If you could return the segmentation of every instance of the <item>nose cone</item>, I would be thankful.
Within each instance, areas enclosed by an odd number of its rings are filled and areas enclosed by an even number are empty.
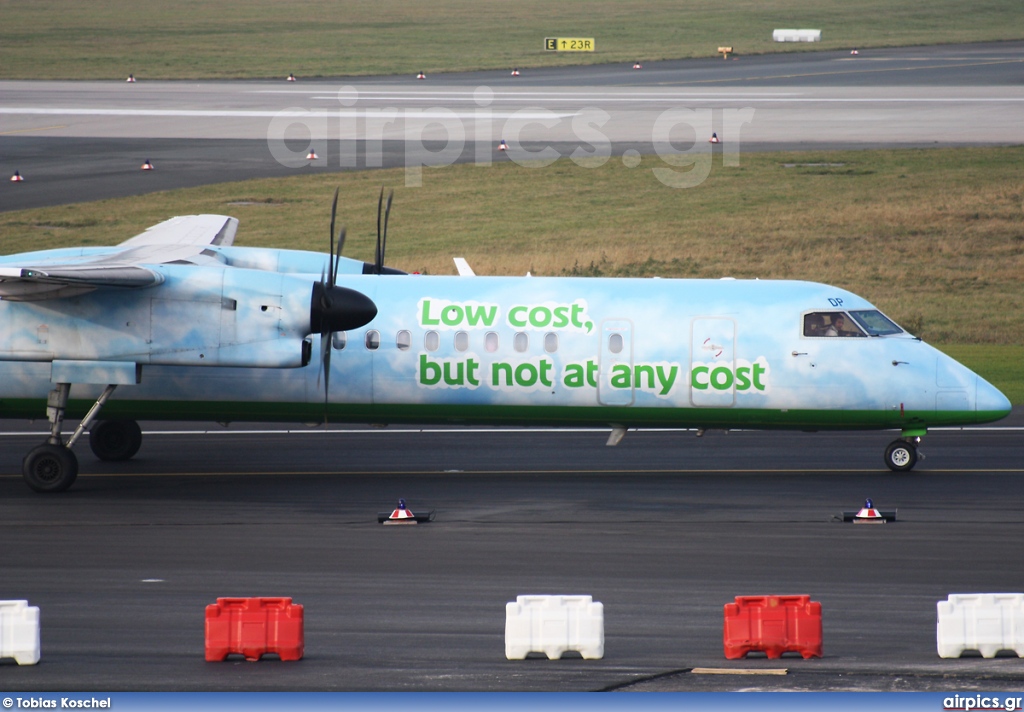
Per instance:
[[[1001,419],[1009,415],[1012,409],[1011,403],[1003,393],[979,376],[977,383],[977,389],[976,408],[977,422],[989,422]]]

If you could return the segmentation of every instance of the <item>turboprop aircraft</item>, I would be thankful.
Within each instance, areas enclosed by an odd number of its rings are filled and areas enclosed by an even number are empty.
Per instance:
[[[142,444],[138,420],[171,420],[574,425],[611,427],[608,444],[616,445],[630,427],[825,430],[861,429],[900,430],[900,436],[885,449],[884,462],[893,471],[911,470],[918,459],[917,445],[930,427],[982,423],[1005,417],[1012,407],[1004,395],[978,375],[905,331],[863,298],[837,287],[804,281],[507,277],[476,276],[464,261],[458,262],[460,276],[408,275],[384,266],[389,196],[373,264],[341,257],[342,229],[336,247],[332,207],[330,253],[234,246],[237,219],[215,215],[176,216],[114,247],[47,250],[0,258],[0,418],[36,418],[47,412],[51,435],[23,458],[23,477],[36,492],[65,491],[75,480],[79,466],[71,447],[87,430],[94,455],[105,460],[128,460]],[[61,427],[65,416],[83,417],[73,435],[64,442]]]

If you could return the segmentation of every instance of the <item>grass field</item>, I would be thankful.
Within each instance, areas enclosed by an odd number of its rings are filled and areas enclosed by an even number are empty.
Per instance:
[[[739,168],[724,168],[716,158],[709,179],[693,189],[669,189],[649,171],[660,159],[645,156],[640,167],[629,169],[615,158],[599,167],[582,167],[566,160],[541,169],[506,162],[487,167],[464,165],[425,170],[423,187],[405,189],[401,170],[343,173],[216,185],[129,198],[0,214],[0,243],[6,253],[71,245],[117,243],[174,214],[228,213],[241,219],[238,244],[325,250],[330,198],[336,185],[341,185],[341,219],[349,228],[346,256],[372,260],[377,194],[382,183],[396,187],[387,263],[411,271],[454,274],[451,256],[465,256],[480,274],[502,274],[786,278],[828,282],[863,295],[914,333],[934,344],[971,347],[954,353],[1024,404],[1024,174],[1024,147],[1007,148],[902,150],[742,155]]]
[[[435,0],[431,2],[327,0],[179,0],[139,3],[132,0],[0,0],[0,79],[122,79],[130,73],[145,79],[283,77],[292,72],[301,77],[434,72],[715,56],[719,45],[731,45],[741,55],[767,52],[1024,39],[1020,0],[930,0],[861,0],[852,3],[835,0],[738,0],[726,3],[710,0],[645,0],[641,4],[609,0],[521,0],[513,5],[493,0]],[[594,37],[597,52],[559,54],[542,50],[547,36]],[[773,43],[773,28],[821,28],[821,43]]]

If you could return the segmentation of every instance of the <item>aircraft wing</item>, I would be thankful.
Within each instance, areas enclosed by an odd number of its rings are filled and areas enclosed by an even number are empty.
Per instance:
[[[207,250],[210,245],[225,246],[232,244],[238,224],[237,218],[218,215],[177,216],[151,227],[144,232],[120,244],[110,252],[97,256],[31,265],[0,267],[0,298],[11,301],[36,301],[74,296],[102,288],[138,288],[158,285],[164,281],[162,275],[146,266],[173,263],[207,264],[218,261],[215,253]]]

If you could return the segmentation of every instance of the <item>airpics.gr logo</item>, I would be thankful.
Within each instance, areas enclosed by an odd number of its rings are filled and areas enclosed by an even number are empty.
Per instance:
[[[1022,697],[1011,697],[987,696],[980,694],[968,697],[957,695],[943,698],[942,710],[959,710],[967,712],[973,710],[986,710],[1012,712],[1022,709]]]

